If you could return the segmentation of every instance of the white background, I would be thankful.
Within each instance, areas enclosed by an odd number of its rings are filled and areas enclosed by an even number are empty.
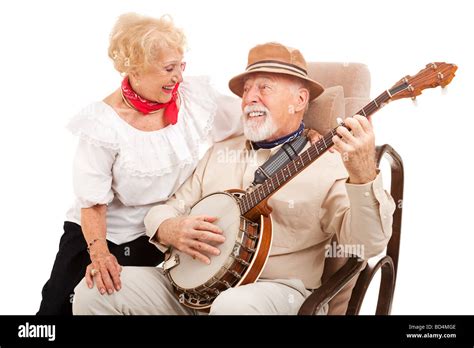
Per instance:
[[[92,101],[100,100],[117,88],[121,80],[107,57],[108,35],[118,15],[130,11],[155,16],[169,13],[188,35],[187,74],[209,74],[221,92],[227,93],[227,79],[244,70],[248,49],[258,43],[277,41],[300,49],[308,60],[355,62],[367,63],[372,74],[372,98],[408,74],[414,75],[430,61],[445,61],[458,64],[459,69],[447,95],[443,95],[440,88],[425,91],[415,108],[409,100],[396,101],[374,116],[378,144],[391,143],[403,157],[406,173],[404,210],[399,274],[393,307],[393,314],[474,314],[472,268],[473,230],[471,221],[473,192],[471,175],[473,118],[471,85],[474,80],[474,57],[472,49],[473,18],[466,1],[379,1],[266,1],[260,0],[218,1],[103,1],[3,1],[0,6],[0,101],[0,213],[0,314],[34,314],[39,306],[41,288],[48,278],[58,245],[65,213],[72,201],[72,158],[76,141],[65,129],[66,122],[82,107]],[[374,309],[367,305],[363,312],[369,313]]]

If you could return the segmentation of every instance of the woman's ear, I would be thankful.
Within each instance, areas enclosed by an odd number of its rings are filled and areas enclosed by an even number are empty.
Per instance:
[[[136,72],[131,72],[127,75],[129,75],[130,85],[131,83],[132,87],[138,87],[139,85],[140,78],[138,73]]]

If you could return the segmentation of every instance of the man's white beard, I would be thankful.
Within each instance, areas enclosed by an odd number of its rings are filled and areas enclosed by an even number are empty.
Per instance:
[[[251,141],[257,142],[265,140],[269,138],[276,132],[277,128],[276,124],[273,121],[272,115],[268,109],[262,106],[247,106],[244,110],[242,117],[243,128],[245,137]],[[265,111],[266,115],[264,116],[254,117],[246,116],[252,111]]]

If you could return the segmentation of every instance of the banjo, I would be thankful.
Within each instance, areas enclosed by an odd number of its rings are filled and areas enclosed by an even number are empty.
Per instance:
[[[218,295],[229,288],[254,282],[257,280],[264,268],[270,252],[272,237],[271,207],[266,204],[272,195],[333,146],[332,137],[336,135],[337,126],[327,134],[273,174],[262,183],[247,190],[234,189],[210,194],[202,198],[192,206],[189,215],[210,215],[219,217],[215,224],[224,231],[225,242],[219,246],[220,254],[216,256],[209,256],[211,263],[207,266],[176,249],[171,249],[170,255],[163,265],[164,270],[169,279],[180,302],[187,307],[206,311]],[[454,78],[457,65],[438,62],[429,64],[415,76],[406,76],[391,88],[385,91],[356,113],[367,117],[373,114],[390,101],[405,98],[415,99],[425,88],[444,87]],[[341,120],[338,126],[346,126]]]

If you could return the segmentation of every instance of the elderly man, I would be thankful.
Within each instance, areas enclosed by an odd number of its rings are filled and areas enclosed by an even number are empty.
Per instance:
[[[361,115],[344,120],[351,131],[344,127],[337,127],[338,135],[333,137],[334,147],[339,153],[327,152],[272,196],[267,203],[272,207],[273,237],[269,258],[258,280],[253,283],[229,289],[220,293],[211,305],[210,314],[295,314],[311,290],[320,287],[325,255],[325,247],[336,234],[339,243],[360,247],[362,257],[367,258],[379,253],[384,249],[391,235],[392,214],[395,206],[392,198],[383,190],[381,174],[376,170],[374,136],[370,122]],[[194,173],[167,203],[150,209],[145,221],[150,241],[163,251],[172,247],[201,261],[204,267],[211,262],[212,257],[220,253],[219,246],[225,239],[222,230],[214,224],[216,216],[190,216],[186,213],[192,204],[208,194],[233,188],[245,189],[251,184],[256,170],[285,143],[301,135],[303,128],[302,119],[309,102],[324,91],[321,85],[307,77],[305,60],[299,51],[276,43],[267,43],[250,49],[246,72],[231,79],[229,88],[242,99],[244,135],[216,144],[200,162]],[[159,268],[147,267],[123,267],[122,276],[123,289],[111,295],[102,295],[95,289],[87,289],[84,279],[75,290],[74,314],[195,314],[199,312],[181,304],[167,278]],[[222,154],[234,154],[226,159]]]

